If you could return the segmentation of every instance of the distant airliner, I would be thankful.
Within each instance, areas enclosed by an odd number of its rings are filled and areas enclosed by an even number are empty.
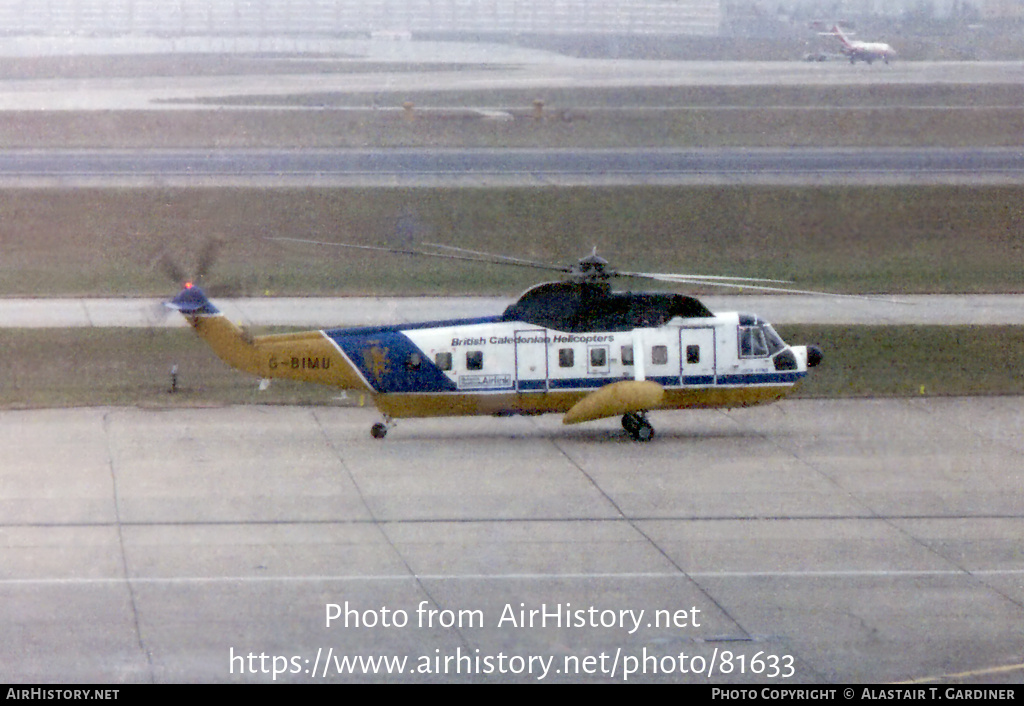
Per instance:
[[[887,63],[898,56],[896,52],[888,43],[874,42],[866,42],[851,40],[837,25],[833,25],[832,29],[827,33],[837,37],[842,45],[841,50],[843,54],[849,57],[851,63],[856,63],[857,60],[862,60],[869,64],[878,58]]]

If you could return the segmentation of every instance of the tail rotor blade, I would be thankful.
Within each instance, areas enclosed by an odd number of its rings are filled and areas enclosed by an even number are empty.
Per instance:
[[[189,278],[182,267],[165,251],[153,263],[152,268],[157,269],[162,272],[175,284],[179,286]]]
[[[197,260],[196,281],[204,281],[216,262],[221,250],[223,246],[223,240],[218,237],[210,237],[204,244],[200,252]]]

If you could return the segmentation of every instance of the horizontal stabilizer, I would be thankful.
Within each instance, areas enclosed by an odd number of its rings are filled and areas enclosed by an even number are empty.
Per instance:
[[[199,287],[185,287],[172,301],[165,302],[165,306],[169,308],[175,309],[186,315],[215,315],[221,312],[209,301],[203,291]]]
[[[657,408],[661,405],[665,392],[661,385],[648,381],[624,380],[607,385],[587,395],[573,406],[563,417],[563,424],[573,424],[635,412],[645,411]]]

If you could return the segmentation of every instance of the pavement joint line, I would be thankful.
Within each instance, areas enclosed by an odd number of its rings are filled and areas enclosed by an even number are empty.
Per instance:
[[[512,574],[417,574],[349,576],[275,576],[163,577],[38,578],[0,579],[0,587],[43,585],[92,585],[133,583],[159,584],[261,583],[380,582],[467,581],[552,581],[608,579],[613,580],[643,580],[662,579],[687,580],[691,578],[720,579],[805,578],[809,579],[830,578],[928,578],[994,576],[1024,576],[1024,568],[1014,569],[960,570],[956,569],[891,569],[779,571],[715,571],[679,573],[675,572],[589,573],[545,574],[530,573]]]

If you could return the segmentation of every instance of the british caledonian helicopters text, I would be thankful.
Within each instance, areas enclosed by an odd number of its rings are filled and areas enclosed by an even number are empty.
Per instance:
[[[774,402],[785,396],[823,357],[817,346],[788,346],[767,321],[751,313],[713,313],[694,297],[675,293],[612,291],[612,278],[646,279],[688,285],[799,292],[776,286],[777,280],[617,271],[595,252],[568,267],[444,246],[431,246],[439,252],[342,245],[362,249],[554,270],[565,274],[564,280],[537,284],[497,316],[402,325],[333,329],[253,337],[226,318],[197,286],[187,285],[167,306],[180,311],[203,340],[229,365],[260,378],[287,378],[355,390],[368,395],[384,417],[370,429],[374,438],[383,438],[396,418],[561,413],[567,425],[620,415],[623,427],[634,440],[649,441],[655,433],[646,416],[654,410],[751,406]]]

